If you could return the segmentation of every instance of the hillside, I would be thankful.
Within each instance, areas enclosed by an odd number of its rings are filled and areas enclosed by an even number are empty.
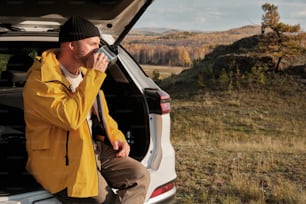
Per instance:
[[[275,51],[276,42],[270,42],[271,39],[276,39],[272,32],[265,35],[255,35],[239,39],[231,44],[227,45],[220,45],[216,47],[201,60],[194,64],[192,68],[185,71],[178,75],[174,75],[160,82],[161,86],[171,93],[177,93],[177,91],[194,92],[204,89],[238,89],[242,87],[247,88],[253,88],[256,86],[271,86],[271,84],[276,82],[269,79],[284,74],[293,77],[293,83],[297,80],[301,82],[305,81],[306,77],[306,48],[305,44],[306,34],[302,33],[295,35],[288,36],[283,43],[285,45],[280,52]],[[305,85],[302,82],[301,87]]]
[[[161,29],[154,29],[152,30],[148,28],[144,29],[135,29],[130,32],[123,42],[123,43],[130,44],[137,43],[150,44],[154,45],[156,44],[173,46],[178,45],[186,45],[188,44],[201,46],[204,45],[208,45],[210,46],[214,44],[218,45],[219,44],[225,45],[230,44],[239,39],[249,36],[255,35],[261,33],[261,26],[242,26],[244,27],[230,29],[230,30],[211,32],[181,31],[177,30]]]
[[[137,61],[142,64],[176,66],[180,66],[189,67],[209,53],[216,47],[220,45],[228,45],[242,38],[254,35],[258,35],[261,31],[259,26],[246,26],[242,27],[220,32],[192,32],[172,30],[165,30],[165,29],[149,31],[148,29],[140,30],[142,29],[132,30],[123,42],[124,47],[128,50]]]

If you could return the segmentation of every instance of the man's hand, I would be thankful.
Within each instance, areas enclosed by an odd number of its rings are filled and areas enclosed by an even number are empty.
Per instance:
[[[93,52],[93,57],[91,62],[89,61],[87,66],[89,67],[93,67],[93,69],[100,70],[98,71],[105,72],[108,66],[109,62],[109,61],[106,55],[102,53],[96,52],[94,54]]]
[[[117,152],[116,156],[119,157],[127,157],[129,155],[130,151],[130,147],[128,143],[124,141],[115,141],[113,145],[113,149],[117,151]]]

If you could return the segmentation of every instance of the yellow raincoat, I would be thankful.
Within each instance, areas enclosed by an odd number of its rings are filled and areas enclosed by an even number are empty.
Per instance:
[[[77,89],[74,93],[70,90],[70,84],[62,73],[55,54],[57,50],[48,50],[42,54],[41,58],[35,61],[28,73],[28,77],[23,94],[25,114],[26,130],[26,141],[28,156],[27,169],[45,189],[52,193],[55,193],[67,188],[68,192],[68,196],[77,197],[90,197],[98,195],[98,183],[96,162],[94,152],[90,130],[86,118],[98,94],[100,97],[101,107],[104,113],[103,118],[105,130],[112,145],[115,140],[126,141],[124,136],[118,128],[117,124],[108,113],[108,110],[104,95],[100,88],[107,74],[93,69],[82,68],[83,80]]]

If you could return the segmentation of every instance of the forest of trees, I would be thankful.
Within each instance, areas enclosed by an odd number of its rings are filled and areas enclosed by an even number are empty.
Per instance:
[[[141,64],[162,65],[173,66],[177,66],[190,67],[192,64],[192,60],[195,59],[203,58],[205,54],[205,49],[201,48],[196,48],[192,49],[188,47],[183,46],[173,47],[174,46],[160,45],[138,44],[131,44],[126,47],[132,54],[135,59]]]
[[[196,62],[204,58],[206,54],[212,51],[215,46],[222,45],[228,45],[239,39],[256,34],[260,34],[260,26],[247,26],[222,32],[214,32],[210,33],[200,32],[194,32],[178,31],[159,33],[152,33],[148,34],[144,31],[140,32],[133,32],[129,35],[127,37],[123,43],[123,45],[140,64],[174,66],[191,67]]]

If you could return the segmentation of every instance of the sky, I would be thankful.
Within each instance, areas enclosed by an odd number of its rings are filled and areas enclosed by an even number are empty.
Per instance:
[[[280,22],[292,25],[300,24],[303,31],[306,31],[306,0],[225,0],[154,0],[153,2],[136,24],[134,28],[141,28],[145,27],[156,28],[163,28],[176,29],[190,31],[196,30],[205,31],[221,31],[233,28],[238,28],[247,25],[260,25],[263,14],[262,5],[266,3],[273,4],[278,7],[278,11],[280,16]]]

